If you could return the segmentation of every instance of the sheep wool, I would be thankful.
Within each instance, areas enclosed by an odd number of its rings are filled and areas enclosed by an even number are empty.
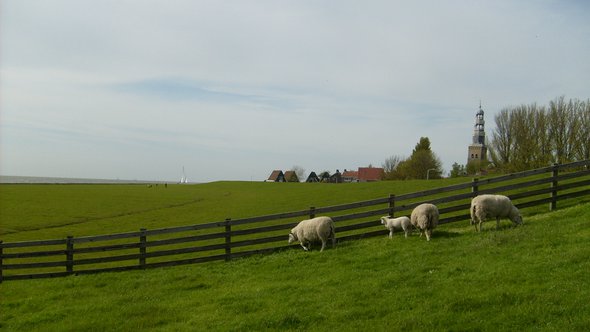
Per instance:
[[[385,227],[385,228],[389,230],[389,238],[391,239],[393,235],[394,230],[403,230],[407,239],[408,234],[411,230],[412,226],[409,218],[405,216],[396,218],[393,218],[386,216],[383,217],[381,217],[381,222]]]
[[[304,250],[306,251],[310,250],[312,242],[321,241],[322,245],[320,252],[323,251],[329,238],[332,238],[332,247],[334,247],[336,242],[335,231],[335,226],[333,220],[329,217],[323,216],[301,221],[297,226],[293,228],[289,234],[289,244],[295,241],[299,241]]]
[[[432,231],[438,224],[439,217],[439,213],[438,208],[434,205],[429,203],[425,203],[419,205],[412,211],[410,220],[412,225],[420,230],[420,236],[426,234],[427,241],[429,241],[432,235]]]
[[[496,195],[487,194],[483,195],[479,195],[472,199],[470,208],[471,220],[471,224],[475,226],[476,231],[481,231],[483,222],[485,222],[487,218],[496,218],[496,229],[498,229],[500,224],[500,218],[509,218],[515,225],[522,224],[522,217],[518,209],[516,208],[508,197],[503,195]]]

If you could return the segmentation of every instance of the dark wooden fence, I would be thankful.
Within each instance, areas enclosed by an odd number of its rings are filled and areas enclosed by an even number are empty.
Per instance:
[[[464,183],[420,192],[396,195],[365,201],[327,207],[312,207],[305,210],[248,218],[232,219],[186,226],[151,230],[141,229],[135,232],[83,237],[68,237],[60,239],[4,243],[0,242],[0,281],[11,280],[68,276],[68,275],[153,268],[225,260],[284,249],[299,245],[287,245],[287,232],[301,220],[319,215],[331,215],[336,224],[338,242],[373,236],[385,236],[387,232],[380,223],[379,218],[384,215],[408,215],[414,207],[424,202],[428,202],[438,205],[441,216],[440,224],[468,220],[470,199],[478,194],[491,193],[507,194],[519,208],[529,208],[546,204],[551,211],[559,205],[574,205],[590,196],[590,160],[586,160],[491,178],[477,179]]]

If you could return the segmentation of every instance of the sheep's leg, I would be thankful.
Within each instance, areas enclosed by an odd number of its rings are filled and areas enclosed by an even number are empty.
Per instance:
[[[300,244],[305,251],[309,251],[309,247],[308,249],[304,244],[304,242],[301,242]]]
[[[389,238],[392,239],[393,234],[393,230],[390,230],[389,234]]]
[[[326,244],[326,241],[322,239],[322,246],[320,252],[323,252],[324,249]]]
[[[475,229],[476,232],[480,232],[479,231],[477,228],[477,224],[480,223],[476,220],[478,219],[473,219],[475,220],[471,220],[471,223]]]

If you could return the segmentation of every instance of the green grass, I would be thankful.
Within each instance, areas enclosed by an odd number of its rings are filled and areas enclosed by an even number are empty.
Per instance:
[[[162,185],[149,188],[143,185],[0,185],[0,239],[6,242],[56,238],[63,238],[68,235],[81,236],[137,231],[141,228],[152,229],[220,221],[229,218],[234,219],[307,209],[311,206],[321,207],[386,197],[390,194],[407,193],[469,181],[465,178],[457,179],[422,181],[404,181],[371,183],[337,184],[275,183],[245,182],[220,182],[196,185],[170,185],[166,189]]]
[[[10,331],[118,331],[137,330],[176,331],[213,330],[243,331],[260,330],[351,330],[387,331],[394,330],[532,330],[575,331],[587,330],[590,325],[590,307],[586,304],[590,296],[590,246],[590,204],[584,204],[549,213],[529,216],[522,227],[512,227],[506,220],[499,231],[493,230],[494,223],[487,223],[481,234],[465,223],[443,225],[435,230],[433,240],[428,242],[414,234],[406,240],[397,233],[391,241],[386,236],[343,243],[322,253],[291,250],[224,263],[204,264],[154,270],[67,277],[55,279],[7,282],[0,284],[0,329]]]

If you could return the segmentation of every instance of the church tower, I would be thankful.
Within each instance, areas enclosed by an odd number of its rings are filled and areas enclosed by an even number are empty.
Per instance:
[[[487,147],[485,142],[484,117],[484,112],[481,107],[481,103],[480,101],[479,109],[476,114],[475,121],[472,144],[468,147],[468,164],[474,161],[480,162],[486,160],[487,160]]]

